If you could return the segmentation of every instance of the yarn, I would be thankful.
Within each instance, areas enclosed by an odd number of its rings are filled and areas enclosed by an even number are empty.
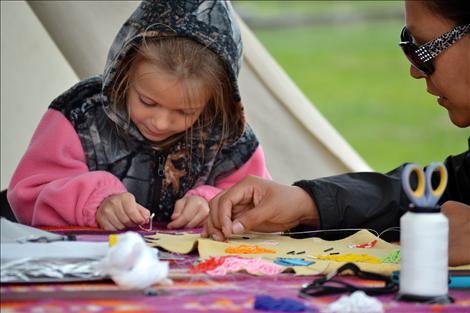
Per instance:
[[[214,258],[216,257],[211,257],[207,260],[198,263],[198,264],[194,265],[190,265],[189,270],[190,273],[204,273],[211,270],[215,269],[221,265],[225,260],[228,257],[222,256],[224,257]]]
[[[268,295],[258,295],[255,297],[254,308],[256,310],[269,311],[292,312],[303,312],[309,309],[304,303],[297,300],[286,298],[274,298]]]
[[[376,257],[366,254],[359,254],[349,253],[351,254],[333,255],[318,255],[313,258],[321,260],[327,260],[339,262],[359,262],[372,263],[377,264],[382,263],[382,260]]]
[[[250,274],[257,275],[276,275],[280,273],[284,270],[284,267],[280,266],[269,261],[258,258],[252,258],[230,257],[225,257],[222,263],[214,269],[208,270],[207,269],[206,273],[213,276],[224,275],[244,270]]]
[[[301,258],[278,258],[274,260],[274,264],[275,263],[282,266],[307,266],[316,262],[311,261],[307,261]]]
[[[347,246],[350,248],[370,248],[374,247],[377,243],[377,241],[376,239],[367,243],[359,244],[353,244]]]
[[[231,254],[254,254],[271,253],[275,253],[277,252],[273,250],[260,247],[257,245],[254,246],[250,245],[241,245],[237,247],[229,247],[225,249],[225,252]]]
[[[391,263],[396,264],[400,263],[400,249],[397,249],[384,258],[382,260],[383,263]]]

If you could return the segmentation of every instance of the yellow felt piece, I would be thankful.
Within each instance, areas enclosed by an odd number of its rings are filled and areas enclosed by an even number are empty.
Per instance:
[[[382,259],[400,247],[382,240],[366,230],[362,230],[348,237],[334,241],[328,241],[317,238],[296,239],[286,236],[259,233],[253,234],[247,234],[229,239],[227,242],[220,242],[210,239],[202,238],[196,234],[171,235],[158,233],[152,236],[145,236],[151,246],[159,247],[172,252],[185,254],[198,249],[200,259],[230,255],[238,255],[242,257],[259,257],[272,261],[279,257],[284,258],[303,258],[316,263],[306,266],[297,266],[289,267],[298,275],[307,275],[326,274],[335,270],[345,263],[328,260],[319,260],[311,257],[319,255],[328,255],[333,252],[338,252],[342,255],[347,254],[365,254]],[[354,262],[363,270],[388,275],[400,269],[399,264],[381,263],[377,264],[362,262]],[[239,254],[229,254],[224,251],[228,248],[241,246],[239,245],[249,245],[276,251],[275,253]],[[348,248],[352,244],[361,244],[369,242],[377,238],[377,242],[374,247],[366,249],[362,248]],[[456,269],[463,269],[470,268],[470,265],[457,267]],[[323,252],[328,248],[333,248],[333,251]],[[293,251],[303,254],[287,254]]]
[[[155,235],[145,236],[145,240],[149,246],[162,248],[166,250],[174,253],[187,254],[196,249],[197,242],[200,238],[199,234],[180,233],[177,235],[173,234],[157,233]]]

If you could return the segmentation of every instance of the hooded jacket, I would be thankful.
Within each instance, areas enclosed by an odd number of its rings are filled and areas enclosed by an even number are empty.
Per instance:
[[[115,111],[109,91],[121,62],[129,56],[132,45],[140,44],[145,37],[164,36],[173,36],[189,38],[210,49],[223,60],[232,85],[234,105],[241,105],[237,81],[242,59],[242,45],[240,33],[230,2],[224,1],[180,0],[156,1],[147,0],[142,2],[120,29],[109,51],[104,74],[81,81],[53,101],[35,133],[29,148],[17,169],[9,187],[8,198],[17,218],[24,223],[38,225],[62,225],[67,224],[96,226],[95,215],[99,205],[107,196],[128,191],[134,195],[138,203],[155,213],[158,221],[169,222],[176,201],[186,195],[199,195],[209,200],[222,189],[233,184],[247,174],[270,178],[265,166],[263,153],[255,136],[249,125],[244,125],[239,129],[230,131],[228,138],[221,138],[221,127],[204,128],[202,138],[197,130],[191,138],[184,137],[166,149],[156,149],[144,138],[125,111]]]

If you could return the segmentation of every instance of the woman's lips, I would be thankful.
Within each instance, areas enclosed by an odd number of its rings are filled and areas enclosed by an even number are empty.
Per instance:
[[[440,105],[444,107],[445,107],[446,101],[447,103],[447,98],[446,98],[442,96],[438,96],[437,101],[439,104]]]

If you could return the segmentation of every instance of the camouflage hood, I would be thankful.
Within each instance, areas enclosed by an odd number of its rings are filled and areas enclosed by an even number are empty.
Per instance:
[[[240,32],[233,9],[229,1],[179,0],[143,0],[130,17],[123,25],[115,38],[108,54],[107,60],[103,77],[103,94],[106,100],[109,100],[109,89],[116,75],[116,71],[122,61],[126,59],[132,50],[132,46],[140,43],[144,37],[173,36],[189,38],[207,47],[222,58],[226,66],[233,88],[235,103],[241,100],[237,80],[242,60],[242,44]],[[105,111],[112,120],[125,128],[129,128],[128,122],[129,120],[125,112],[114,112],[109,109],[109,101],[104,101]],[[133,130],[129,129],[131,134],[137,134]]]

